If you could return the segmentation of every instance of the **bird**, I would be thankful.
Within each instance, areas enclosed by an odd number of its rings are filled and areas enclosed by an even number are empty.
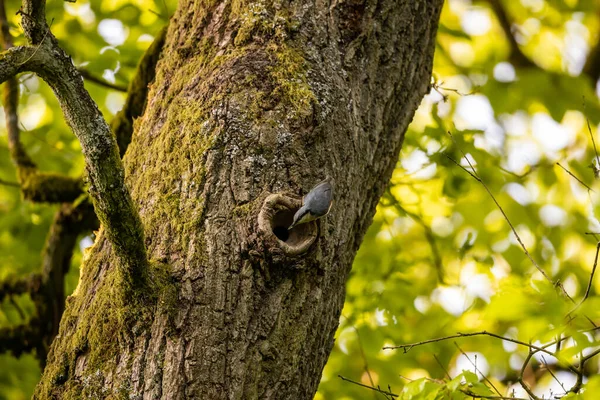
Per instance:
[[[292,224],[289,226],[288,230],[292,230],[295,226],[315,220],[328,214],[333,204],[333,186],[330,178],[327,178],[315,186],[309,192],[303,199],[302,205],[294,215]]]

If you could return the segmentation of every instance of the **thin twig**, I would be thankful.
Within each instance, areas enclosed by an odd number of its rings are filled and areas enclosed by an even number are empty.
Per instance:
[[[557,165],[563,169],[563,170],[577,181],[587,189],[589,191],[594,192],[596,192],[592,189],[586,184],[571,172],[566,168],[563,166],[558,162],[555,164]]]
[[[546,280],[554,286],[559,287],[565,296],[572,302],[575,302],[566,291],[560,282],[554,282],[550,277],[539,265],[532,256],[521,239],[506,213],[484,181],[478,176],[474,167],[462,149],[458,145],[451,132],[447,131],[448,134],[467,162],[473,172],[469,171],[457,162],[448,156],[447,157],[464,170],[483,186],[498,208],[507,222],[521,247],[526,255],[539,272],[544,276]]]
[[[523,364],[518,377],[518,380],[521,386],[528,394],[532,399],[536,400],[540,400],[533,392],[529,386],[525,383],[523,377],[527,366],[532,357],[535,353],[530,349],[530,350]]]
[[[28,62],[35,56],[42,45],[47,36],[54,21],[54,18],[53,18],[50,23],[50,27],[49,25],[40,42],[36,47],[34,51],[31,55],[30,57],[23,61],[20,65],[24,65]]]
[[[433,354],[433,356],[436,361],[442,370],[445,374],[447,378],[451,380],[452,379],[448,371],[443,365],[437,356],[438,355]]]
[[[505,396],[499,395],[501,396],[489,395],[482,395],[474,393],[472,391],[465,389],[460,389],[461,392],[465,394],[474,398],[484,399],[488,399],[493,400],[491,399],[500,400],[531,400],[529,399],[522,398],[516,397]]]
[[[346,381],[368,389],[376,391],[392,398],[399,397],[399,395],[394,393],[383,390],[379,388],[363,384],[359,382],[352,380],[341,375],[337,376],[344,381]]]
[[[12,305],[17,311],[22,321],[26,321],[26,317],[22,309],[15,300],[13,296],[11,296],[10,295],[9,300]]]
[[[473,366],[475,370],[475,373],[479,372],[486,383],[488,383],[494,390],[498,395],[500,397],[502,397],[502,395],[498,389],[495,386],[477,367],[476,363],[472,361],[466,353],[460,348],[456,342],[454,342],[454,344],[461,353]]]
[[[541,347],[529,344],[525,342],[486,331],[477,331],[479,332],[464,333],[458,332],[457,334],[423,341],[409,344],[393,346],[387,346],[383,347],[383,350],[389,350],[402,349],[406,353],[412,349],[412,348],[424,345],[448,340],[457,338],[477,336],[488,336],[514,343],[554,356],[552,352],[545,350],[543,346]]]
[[[568,392],[566,388],[565,388],[563,384],[556,376],[553,372],[551,368],[548,364],[543,354],[541,357],[543,363],[546,368],[546,369],[557,383],[561,386],[565,394],[569,393]]]
[[[597,245],[596,252],[593,267],[591,272],[589,281],[583,298],[580,304],[584,302],[588,297],[590,293],[593,281],[593,279],[596,269],[598,261],[598,258],[600,250],[600,243],[599,241]]]
[[[590,135],[592,142],[596,158],[596,168],[594,168],[594,170],[595,172],[597,168],[600,168],[600,157],[598,153],[593,135],[588,117],[586,120],[588,131]],[[584,102],[584,110],[585,108],[585,100]]]
[[[353,329],[354,329],[356,334],[360,352],[363,359],[364,367],[365,372],[366,372],[370,382],[374,388],[375,384],[370,372],[368,365],[367,359],[363,348],[362,343],[359,332],[356,326],[352,325]]]
[[[88,81],[107,88],[126,93],[128,90],[127,86],[121,85],[114,83],[109,82],[94,75],[85,69],[81,68],[77,68],[82,77]]]
[[[8,186],[13,187],[20,188],[20,184],[16,182],[8,181],[1,179],[0,180],[0,185]]]
[[[399,211],[404,213],[423,228],[426,240],[429,244],[432,253],[434,266],[435,266],[440,283],[444,284],[444,275],[442,259],[434,234],[430,226],[426,224],[422,217],[420,215],[411,212],[404,208],[404,207],[392,193],[388,188],[388,194],[392,201],[392,205],[396,207]]]

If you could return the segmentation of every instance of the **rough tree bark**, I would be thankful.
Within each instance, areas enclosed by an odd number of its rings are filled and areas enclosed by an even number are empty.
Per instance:
[[[77,292],[68,299],[58,335],[51,348],[46,369],[36,391],[35,398],[95,397],[233,399],[312,399],[332,345],[344,297],[344,286],[354,257],[396,163],[405,130],[429,86],[436,29],[443,0],[258,1],[214,1],[182,2],[171,22],[144,115],[135,122],[132,141],[124,157],[125,179],[144,226],[149,278],[139,286],[123,278],[122,260],[135,264],[118,247],[127,243],[109,240],[103,231],[87,254]],[[335,180],[335,205],[329,217],[295,229],[288,236],[285,227],[298,204],[300,196],[328,174]],[[1,73],[14,73],[16,63]],[[115,222],[100,218],[104,225]]]

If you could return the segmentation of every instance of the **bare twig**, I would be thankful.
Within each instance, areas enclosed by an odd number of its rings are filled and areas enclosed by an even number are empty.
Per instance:
[[[545,358],[544,355],[541,355],[541,358],[544,365],[546,369],[557,383],[561,386],[565,394],[568,392],[566,388],[565,388],[563,384],[556,376],[553,372],[551,367],[547,363]]]
[[[413,343],[409,344],[393,346],[387,346],[383,347],[383,350],[389,350],[402,349],[406,353],[412,349],[412,348],[424,345],[448,340],[457,338],[477,336],[488,336],[510,342],[549,354],[550,355],[554,356],[554,353],[544,349],[544,347],[540,347],[515,339],[503,336],[487,331],[477,331],[479,332],[464,333],[458,332],[457,334]]]
[[[504,217],[524,252],[534,266],[544,277],[547,280],[554,286],[558,286],[567,297],[572,300],[572,299],[561,284],[553,281],[550,277],[538,264],[531,255],[526,247],[506,213],[489,188],[477,174],[474,167],[466,155],[456,142],[451,132],[447,131],[448,134],[461,153],[473,172],[469,171],[457,162],[448,156],[446,156],[458,166],[470,175],[483,186]]]
[[[84,79],[88,81],[104,87],[110,89],[122,92],[128,92],[127,86],[111,83],[94,75],[85,69],[79,67],[78,71]]]
[[[375,385],[368,364],[366,356],[363,348],[362,343],[358,329],[353,325],[352,326],[355,331],[357,338],[362,359],[363,359],[364,367],[365,372],[366,372],[372,387],[376,386]]]
[[[438,355],[433,354],[433,356],[436,361],[442,370],[445,374],[448,379],[452,379],[448,371],[443,365],[437,356]]]
[[[344,381],[346,381],[359,386],[381,393],[387,396],[392,398],[399,397],[399,395],[388,391],[383,390],[377,387],[366,385],[356,381],[352,380],[341,375],[337,376]]]
[[[517,397],[504,396],[484,395],[477,394],[469,390],[465,389],[460,389],[462,393],[463,393],[474,398],[475,399],[480,399],[501,400],[531,400]]]
[[[479,372],[486,383],[491,386],[498,395],[499,397],[503,396],[496,387],[477,367],[476,363],[472,361],[468,355],[460,348],[456,342],[454,342],[454,344],[464,357],[472,364],[474,368],[476,373]]]
[[[420,225],[424,231],[425,237],[431,248],[433,258],[433,262],[437,272],[439,281],[444,284],[444,275],[442,259],[434,234],[430,226],[426,224],[422,217],[415,213],[408,211],[388,189],[388,193],[394,207],[395,207],[401,212],[405,214]]]
[[[560,167],[568,174],[572,177],[589,191],[593,192],[595,191],[591,188],[576,176],[566,168],[558,162],[555,164],[558,165]]]
[[[596,248],[596,252],[593,267],[590,276],[586,291],[582,300],[580,304],[584,302],[588,297],[590,293],[593,281],[594,276],[596,269],[598,261],[598,258],[600,250],[600,243],[599,241]]]
[[[523,389],[527,392],[530,397],[535,400],[540,400],[533,392],[527,383],[525,383],[524,378],[524,374],[527,366],[532,357],[535,353],[535,352],[530,349],[529,353],[524,361],[518,377],[518,380]]]
[[[596,164],[594,168],[593,167],[594,173],[594,174],[597,178],[597,169],[600,169],[600,157],[597,150],[594,138],[590,124],[589,120],[590,119],[586,118],[586,122],[588,130],[593,146],[596,158]],[[584,111],[585,109],[585,100],[584,102]]]

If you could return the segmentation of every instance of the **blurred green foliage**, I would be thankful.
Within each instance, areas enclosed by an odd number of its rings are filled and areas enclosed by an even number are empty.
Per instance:
[[[511,65],[515,51],[490,4],[496,1],[447,0],[443,11],[436,50],[432,91],[423,101],[410,128],[390,188],[381,201],[378,212],[355,261],[334,348],[315,399],[399,398],[404,399],[459,399],[480,396],[529,396],[517,382],[520,376],[537,396],[564,395],[576,382],[576,375],[566,367],[600,346],[589,320],[600,323],[600,282],[592,280],[589,298],[578,308],[561,293],[561,285],[577,304],[582,300],[590,280],[598,237],[585,232],[600,232],[598,203],[600,188],[594,175],[595,154],[592,139],[600,146],[597,130],[600,118],[596,83],[582,71],[587,57],[600,39],[600,6],[596,0],[537,0],[501,1],[519,48],[532,65]],[[49,1],[46,9],[54,33],[79,67],[96,77],[124,86],[131,79],[136,63],[176,7],[175,1],[80,1],[75,2]],[[84,167],[78,143],[65,124],[58,104],[48,87],[32,74],[21,75],[20,114],[24,145],[41,170],[80,176]],[[37,271],[46,235],[57,206],[23,203],[16,187],[0,184],[0,280]],[[29,399],[41,370],[33,354],[24,355],[18,359],[3,353],[0,357],[0,399]],[[538,347],[567,335],[560,348],[549,347],[556,357],[536,355],[523,369],[529,347],[483,335],[455,338],[392,351],[384,348],[483,330]],[[0,327],[14,326],[30,319],[34,309],[28,296],[20,296],[0,302]],[[86,86],[108,120],[120,109],[125,94],[88,82]],[[582,395],[570,394],[564,398],[595,399],[600,389],[599,356],[586,362]],[[0,124],[0,181],[16,182],[15,171],[9,157],[4,126]],[[81,252],[76,253],[66,282],[70,293],[77,283]],[[23,41],[15,14],[20,4],[15,1],[7,5],[17,45]],[[547,281],[525,254],[502,213],[508,217],[531,256],[552,282]],[[380,393],[358,384],[381,388]],[[466,154],[475,170],[465,161]]]
[[[474,395],[531,398],[518,382],[520,376],[537,397],[565,396],[578,378],[567,366],[578,366],[580,353],[591,354],[600,344],[590,320],[600,324],[600,279],[593,279],[588,300],[578,309],[575,305],[583,299],[594,263],[598,235],[585,234],[600,231],[599,212],[600,186],[591,166],[596,163],[592,135],[598,147],[600,114],[595,78],[581,71],[600,38],[600,4],[596,1],[539,0],[499,1],[522,53],[531,62],[526,65],[510,64],[515,55],[492,1],[446,0],[438,36],[431,93],[425,97],[410,127],[388,193],[382,198],[374,221],[357,256],[347,288],[347,297],[333,351],[325,368],[316,399],[472,399]],[[485,335],[454,338],[394,351],[383,347],[415,343],[464,333],[485,331],[539,346],[572,334],[556,353],[556,346],[549,347],[559,358],[538,354],[523,367],[529,348]],[[563,398],[598,399],[600,357],[593,357],[585,363],[583,391]],[[552,282],[542,276],[520,246],[501,211],[505,212],[535,262],[544,270]],[[397,397],[364,388],[356,383],[395,393]],[[569,301],[553,283],[559,283],[576,303]],[[502,208],[495,204],[486,186]],[[480,177],[485,186],[468,173]]]

